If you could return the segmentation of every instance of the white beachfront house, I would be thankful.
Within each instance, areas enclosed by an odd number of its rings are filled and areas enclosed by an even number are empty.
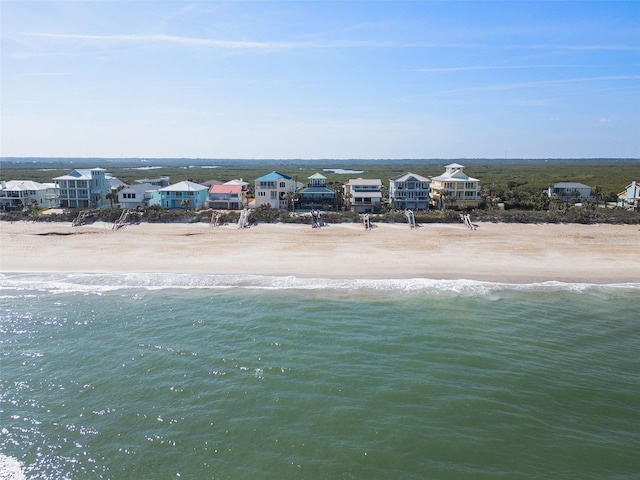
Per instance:
[[[464,172],[464,166],[456,163],[445,165],[445,171],[442,175],[436,176],[431,178],[430,198],[433,206],[440,209],[445,208],[470,208],[477,207],[481,201],[480,190],[480,183],[478,179],[470,177]]]
[[[316,173],[307,178],[309,181],[308,186],[299,190],[298,208],[305,210],[317,209],[326,210],[336,210],[336,192],[331,188],[326,186],[326,177],[319,173]]]
[[[208,188],[203,185],[188,181],[183,181],[172,185],[152,191],[149,201],[149,206],[158,205],[164,208],[171,209],[177,209],[179,208],[186,209],[190,208],[199,209],[203,208],[207,200]]]
[[[304,184],[301,184],[291,177],[279,172],[273,171],[254,180],[255,196],[255,208],[264,205],[268,205],[272,208],[287,209],[289,205],[290,199],[288,194],[293,194]]]
[[[631,210],[640,211],[640,184],[636,181],[632,181],[624,190],[618,194],[618,201],[617,205],[624,208]]]
[[[111,188],[109,180],[104,169],[100,168],[93,168],[91,169],[76,169],[66,175],[60,176],[53,179],[59,190],[59,203],[62,208],[101,208],[109,205],[109,203],[106,197],[110,192]]]
[[[402,175],[397,176],[389,180],[389,203],[392,208],[402,210],[410,209],[413,210],[428,210],[430,202],[430,188],[431,180],[423,176],[409,172]]]
[[[379,212],[382,205],[382,183],[380,179],[365,179],[360,178],[356,179],[351,179],[343,185],[345,202],[347,207],[355,213],[375,213]]]
[[[237,210],[244,208],[246,204],[246,196],[247,186],[246,182],[239,183],[235,180],[221,184],[215,184],[211,185],[208,191],[208,204],[210,208],[218,209]]]
[[[2,181],[0,192],[0,210],[12,210],[22,208],[28,206],[36,206],[42,208],[54,208],[58,206],[58,191],[55,183],[41,183],[29,180],[13,180],[9,181]]]
[[[118,203],[122,209],[135,209],[139,207],[148,206],[154,191],[158,190],[158,187],[148,184],[133,184],[135,185],[130,185],[118,191],[117,198],[118,196]]]
[[[559,182],[548,188],[547,192],[548,198],[556,198],[564,202],[574,201],[579,202],[585,200],[595,200],[595,197],[592,193],[591,187],[577,182]]]

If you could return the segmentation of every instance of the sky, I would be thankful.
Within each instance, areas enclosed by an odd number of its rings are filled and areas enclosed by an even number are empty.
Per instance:
[[[53,157],[294,159],[545,158],[640,158],[640,0],[622,1],[316,1],[110,1],[0,0],[0,156]]]

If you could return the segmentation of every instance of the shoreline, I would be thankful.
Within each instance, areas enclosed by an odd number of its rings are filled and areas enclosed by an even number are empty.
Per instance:
[[[640,228],[636,225],[513,224],[479,223],[477,230],[470,230],[462,224],[426,224],[414,229],[405,224],[378,224],[367,232],[361,224],[332,224],[315,230],[308,225],[290,224],[261,224],[240,230],[234,225],[211,227],[207,224],[160,224],[144,223],[113,230],[110,223],[98,223],[76,227],[63,223],[0,222],[0,272],[119,273],[154,273],[240,275],[337,279],[401,279],[466,280],[521,284],[551,282],[600,284],[633,283],[640,281]]]

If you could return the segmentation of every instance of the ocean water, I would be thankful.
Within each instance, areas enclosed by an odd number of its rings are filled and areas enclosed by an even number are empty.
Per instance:
[[[132,274],[5,274],[0,277],[0,478],[5,479],[499,479],[628,479],[640,476],[640,284],[600,285],[548,283],[529,285],[507,285],[466,281],[396,280],[337,280],[243,276]]]

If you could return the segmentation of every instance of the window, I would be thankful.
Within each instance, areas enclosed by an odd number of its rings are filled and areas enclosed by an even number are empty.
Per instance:
[[[266,192],[262,191],[259,191],[258,194],[259,197],[266,197]]]
[[[474,182],[466,182],[465,185],[465,189],[474,189],[475,187],[475,186]]]
[[[444,186],[445,186],[445,188],[449,189],[453,189],[453,182],[446,182]]]

